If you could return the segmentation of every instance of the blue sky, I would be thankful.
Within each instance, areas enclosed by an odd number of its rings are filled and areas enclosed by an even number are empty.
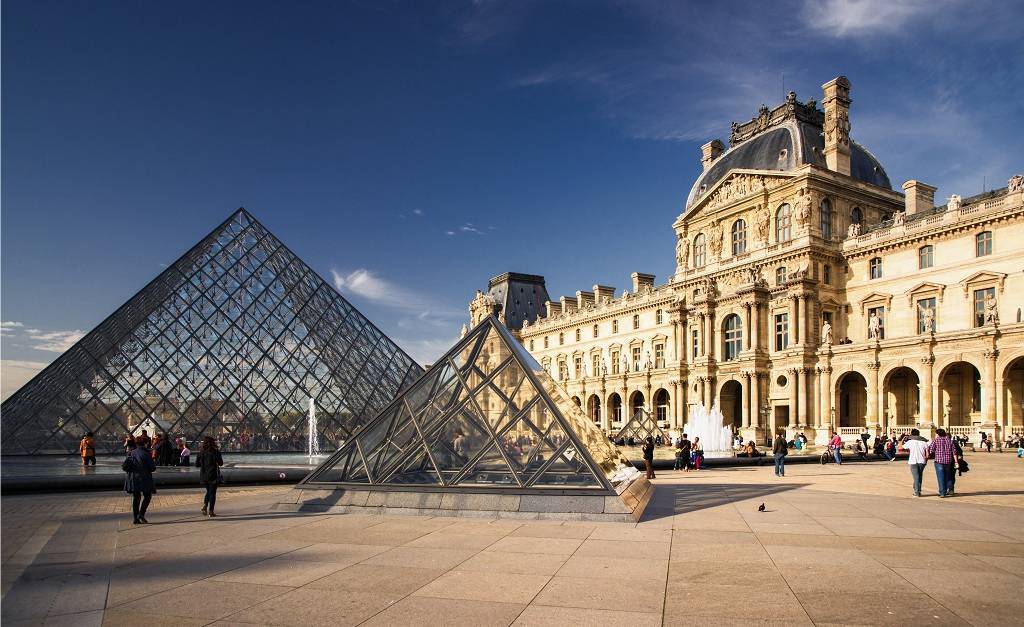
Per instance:
[[[478,1],[474,2],[217,2],[213,3],[5,2],[2,17],[2,345],[6,393],[17,378],[53,359],[236,208],[243,205],[418,359],[430,361],[456,337],[472,294],[492,276],[507,270],[544,274],[553,297],[600,283],[625,288],[632,270],[667,276],[673,265],[672,223],[699,171],[699,145],[714,137],[727,139],[730,122],[750,119],[761,103],[776,104],[792,88],[801,100],[821,98],[820,84],[842,73],[852,80],[852,135],[883,161],[895,186],[912,177],[939,186],[938,199],[997,186],[1024,169],[1024,45],[1019,28],[1024,2],[883,0],[760,3]]]

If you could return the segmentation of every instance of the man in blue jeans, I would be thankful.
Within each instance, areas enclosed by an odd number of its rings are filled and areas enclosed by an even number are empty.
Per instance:
[[[936,439],[928,446],[928,452],[934,459],[934,464],[938,485],[938,491],[940,498],[945,498],[952,490],[953,470],[955,450],[951,440],[944,429],[938,428],[936,432]]]
[[[784,470],[785,458],[788,452],[788,445],[783,433],[779,431],[773,443],[773,451],[775,466],[775,475],[778,477],[784,477]]]
[[[911,435],[905,439],[901,445],[901,449],[909,452],[908,462],[913,479],[913,488],[914,496],[919,497],[921,496],[923,473],[927,462],[928,444],[927,440],[920,436],[920,431],[915,428],[911,430]]]

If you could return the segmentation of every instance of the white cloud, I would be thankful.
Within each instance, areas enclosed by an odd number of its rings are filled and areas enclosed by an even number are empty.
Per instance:
[[[23,323],[15,321],[2,321],[0,324],[0,335],[7,335],[14,332],[15,329],[21,328],[24,326]]]
[[[67,350],[84,336],[86,333],[80,330],[62,331],[52,331],[48,332],[36,329],[27,329],[26,333],[30,339],[34,340],[39,343],[33,344],[31,347],[38,350],[61,353]]]
[[[445,234],[449,236],[453,236],[456,234],[455,231],[450,230],[446,230],[445,233]]]
[[[356,295],[372,303],[405,312],[449,318],[461,315],[461,311],[446,306],[436,301],[432,296],[405,287],[383,278],[368,270],[360,268],[347,273],[331,268],[331,274],[335,287],[340,291]]]
[[[475,226],[474,224],[468,222],[460,226],[458,230],[465,233],[474,233],[480,235],[485,235],[486,233]]]
[[[49,364],[31,361],[9,360],[0,360],[0,400],[5,400]]]
[[[419,209],[420,208],[416,208],[412,210],[412,213],[417,216],[423,216],[424,214],[423,210]]]
[[[809,29],[838,37],[855,37],[868,35],[887,34],[898,32],[914,17],[938,13],[955,2],[945,0],[805,0],[801,16],[805,24]]]

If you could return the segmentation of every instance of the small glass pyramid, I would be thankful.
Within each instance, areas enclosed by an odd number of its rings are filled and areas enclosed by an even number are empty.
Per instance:
[[[303,484],[343,484],[448,488],[529,489],[578,489],[614,491],[613,475],[628,462],[494,316],[484,319],[430,369],[307,478]]]
[[[214,436],[225,450],[256,451],[298,451],[306,449],[309,402],[313,398],[322,449],[331,451],[424,371],[415,362],[246,211],[240,209],[2,404],[2,454],[74,453],[84,433],[94,431],[98,452],[118,452],[131,427],[147,420],[173,437],[183,436],[190,442],[206,435]]]
[[[661,443],[670,443],[670,436],[659,425],[650,412],[641,407],[637,409],[633,416],[612,439],[616,442],[627,441],[632,437],[638,447],[648,437],[661,438]]]

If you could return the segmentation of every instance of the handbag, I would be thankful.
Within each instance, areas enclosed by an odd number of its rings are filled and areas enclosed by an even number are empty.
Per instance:
[[[134,462],[130,456],[126,456],[121,466],[123,472],[129,473],[134,471]]]

